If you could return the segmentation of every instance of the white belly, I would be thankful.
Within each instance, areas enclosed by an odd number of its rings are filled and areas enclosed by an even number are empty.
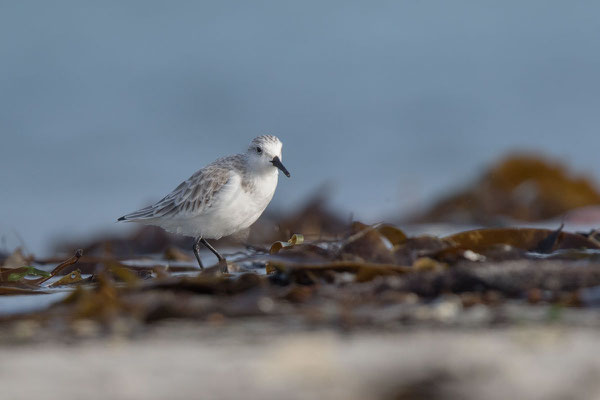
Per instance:
[[[175,219],[168,221],[161,221],[160,226],[173,233],[196,237],[201,236],[208,239],[216,239],[233,234],[249,227],[259,218],[273,197],[277,183],[278,174],[268,174],[259,178],[248,188],[241,187],[241,179],[237,176],[237,182],[232,182],[232,190],[221,198],[217,199],[212,207],[204,213],[200,215],[183,219]]]

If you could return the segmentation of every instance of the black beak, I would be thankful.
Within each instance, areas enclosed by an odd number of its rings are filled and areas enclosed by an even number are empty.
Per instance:
[[[275,156],[270,162],[276,167],[282,171],[288,178],[290,177],[290,173],[288,171],[282,163],[278,156]]]

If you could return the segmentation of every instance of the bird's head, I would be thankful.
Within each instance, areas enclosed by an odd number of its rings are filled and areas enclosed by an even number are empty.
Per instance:
[[[282,163],[282,142],[277,137],[270,135],[263,135],[253,139],[247,151],[248,161],[249,164],[254,170],[268,172],[275,172],[274,168],[281,170],[289,178],[290,174]]]

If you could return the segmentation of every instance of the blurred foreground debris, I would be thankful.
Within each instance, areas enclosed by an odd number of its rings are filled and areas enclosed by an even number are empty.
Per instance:
[[[59,290],[66,291],[67,297],[62,301],[40,312],[1,317],[3,321],[35,320],[39,327],[51,327],[75,334],[83,322],[94,325],[94,333],[110,332],[119,329],[132,333],[150,323],[164,319],[185,318],[220,324],[243,317],[275,318],[302,324],[332,326],[343,329],[420,323],[453,324],[463,321],[475,306],[485,307],[476,314],[480,325],[510,322],[502,306],[510,304],[551,305],[560,309],[574,307],[594,307],[600,305],[600,245],[595,232],[582,234],[543,229],[483,229],[463,232],[445,237],[421,236],[409,237],[395,226],[385,224],[367,225],[355,221],[341,236],[308,240],[298,233],[288,241],[275,242],[270,248],[254,248],[232,258],[227,264],[199,272],[192,261],[168,261],[181,257],[169,253],[161,258],[147,258],[138,261],[106,256],[82,255],[80,251],[48,273],[42,263],[19,267],[20,275],[14,275],[14,268],[0,270],[0,294],[43,293]]]

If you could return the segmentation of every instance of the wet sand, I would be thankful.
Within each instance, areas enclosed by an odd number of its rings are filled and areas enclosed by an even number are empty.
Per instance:
[[[414,398],[437,399],[504,399],[508,398],[547,399],[586,399],[600,397],[600,385],[597,377],[600,366],[598,334],[594,328],[542,325],[473,330],[408,328],[385,332],[363,330],[347,333],[325,329],[295,331],[265,322],[249,321],[230,325],[218,326],[188,322],[165,322],[135,340],[114,336],[108,339],[81,340],[74,343],[48,343],[2,346],[3,358],[11,361],[0,366],[0,383],[4,398],[86,399],[232,399],[236,398],[255,399],[407,399]]]

